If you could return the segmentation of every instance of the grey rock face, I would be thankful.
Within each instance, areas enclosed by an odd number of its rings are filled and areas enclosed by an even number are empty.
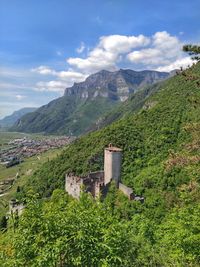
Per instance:
[[[135,92],[145,85],[151,84],[164,79],[168,78],[170,74],[165,72],[149,71],[135,71],[127,69],[127,70],[120,69],[120,70],[113,72],[103,70],[97,73],[90,75],[85,81],[80,83],[75,83],[71,88],[66,88],[65,92],[65,96],[70,96],[75,95],[80,98],[94,98],[99,96],[99,95],[110,98],[114,100],[125,101],[131,93]]]

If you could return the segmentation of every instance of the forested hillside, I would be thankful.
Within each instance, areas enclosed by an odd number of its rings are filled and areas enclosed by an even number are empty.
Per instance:
[[[80,138],[71,145],[56,159],[46,163],[29,180],[26,186],[19,192],[18,197],[27,197],[28,207],[20,218],[13,218],[8,231],[1,236],[1,266],[124,266],[200,266],[200,223],[199,219],[200,209],[200,63],[164,82],[160,86],[159,91],[147,98],[142,108],[136,113],[128,112],[126,116],[103,129]],[[103,167],[103,148],[110,143],[120,147],[123,151],[122,181],[133,188],[135,193],[145,197],[144,203],[127,200],[112,184],[109,194],[103,202],[95,201],[88,196],[84,194],[79,202],[68,197],[63,191],[65,173],[85,174],[90,171],[98,170]],[[45,197],[46,201],[41,201],[41,197]]]

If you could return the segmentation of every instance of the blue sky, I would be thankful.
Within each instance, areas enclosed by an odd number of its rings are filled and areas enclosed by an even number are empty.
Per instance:
[[[31,106],[40,106],[47,103],[51,100],[62,95],[65,88],[70,86],[75,82],[83,81],[89,74],[103,69],[114,70],[121,68],[131,68],[136,70],[147,69],[153,69],[163,71],[168,71],[174,68],[191,64],[188,56],[181,52],[181,48],[184,43],[200,43],[200,1],[170,0],[166,1],[156,0],[142,0],[138,1],[132,0],[92,0],[8,0],[0,0],[0,118],[22,107]]]

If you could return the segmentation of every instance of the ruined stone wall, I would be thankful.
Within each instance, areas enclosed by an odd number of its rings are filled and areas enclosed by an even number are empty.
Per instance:
[[[89,173],[87,177],[83,177],[75,176],[70,174],[66,174],[65,181],[65,191],[69,193],[68,194],[78,199],[80,198],[81,191],[83,190],[86,192],[91,193],[93,197],[97,197],[100,195],[101,189],[101,188],[104,184],[104,172],[102,171],[97,171],[99,172],[95,172]]]
[[[104,171],[99,171],[95,172],[92,172],[88,174],[88,179],[89,183],[87,185],[87,191],[91,193],[94,198],[99,197],[101,193],[101,190],[104,185]]]
[[[73,196],[73,197],[78,199],[80,198],[81,190],[81,189],[83,185],[83,179],[80,177],[66,174],[65,181],[65,191],[68,192],[69,195]]]
[[[134,195],[133,190],[132,188],[128,187],[125,185],[121,183],[119,183],[119,190],[123,192],[130,200],[133,200],[134,199]]]
[[[104,171],[95,171],[97,172],[92,172],[88,174],[88,177],[91,179],[93,179],[98,180],[96,179],[103,181],[104,179]]]

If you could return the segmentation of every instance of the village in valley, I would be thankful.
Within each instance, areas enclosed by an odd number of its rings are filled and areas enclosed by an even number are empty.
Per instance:
[[[14,185],[17,186],[19,178],[21,179],[22,176],[28,176],[32,174],[38,162],[43,162],[48,159],[53,157],[62,150],[62,148],[71,143],[75,138],[71,136],[47,136],[21,135],[23,136],[13,134],[10,138],[9,134],[5,139],[5,134],[1,133],[0,152],[0,197],[10,194],[9,193],[12,189]]]
[[[26,137],[11,140],[7,143],[3,144],[4,148],[0,150],[0,163],[8,168],[18,164],[22,162],[25,158],[31,157],[35,155],[39,155],[44,152],[50,150],[48,149],[53,149],[62,147],[70,143],[70,142],[75,139],[72,137],[64,136],[48,138],[37,139],[33,139],[25,136]]]

